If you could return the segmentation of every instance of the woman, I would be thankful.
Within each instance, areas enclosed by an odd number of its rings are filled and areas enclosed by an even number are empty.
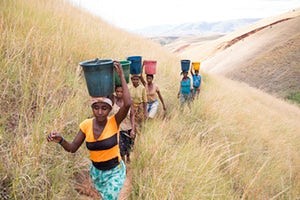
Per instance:
[[[190,71],[192,76],[193,82],[193,97],[194,99],[196,95],[197,99],[199,96],[201,84],[202,77],[201,76],[199,73],[199,70],[195,70],[195,73],[193,73],[193,69],[191,67]]]
[[[120,132],[119,143],[121,156],[123,161],[127,163],[131,162],[130,161],[130,155],[131,149],[133,145],[133,141],[135,137],[135,131],[134,133],[135,128],[134,117],[134,111],[130,110],[126,117],[123,121],[120,126]],[[113,114],[117,113],[119,109],[123,106],[124,103],[123,98],[123,90],[122,86],[118,85],[116,86],[115,87],[115,95],[113,96],[114,100],[114,103],[113,108],[111,113]]]
[[[164,113],[166,111],[166,107],[163,99],[159,89],[157,85],[153,83],[154,75],[150,74],[146,74],[146,81],[147,81],[146,83],[142,75],[141,77],[141,81],[145,87],[147,96],[147,106],[148,118],[153,119],[155,116],[158,110],[159,105],[158,98],[159,98],[163,106]]]
[[[122,82],[123,94],[123,105],[115,115],[108,117],[109,114],[112,109],[113,104],[112,100],[106,97],[93,97],[91,100],[91,106],[94,117],[83,121],[80,125],[80,129],[72,142],[67,141],[57,132],[51,132],[47,138],[49,142],[54,142],[58,143],[68,152],[75,153],[85,140],[86,141],[86,145],[90,153],[90,158],[92,162],[90,169],[90,175],[97,190],[101,195],[104,200],[118,199],[118,196],[126,178],[126,168],[121,158],[118,141],[118,132],[120,124],[127,115],[128,112],[131,105],[131,100],[128,89],[120,63],[114,61],[114,66]]]
[[[192,95],[193,89],[191,82],[191,80],[188,76],[188,71],[184,71],[180,73],[183,75],[181,82],[180,80],[180,85],[178,95],[177,95],[180,100],[181,108],[182,110],[184,105],[184,104],[188,104],[188,107],[191,108],[190,105],[191,102],[193,97]]]

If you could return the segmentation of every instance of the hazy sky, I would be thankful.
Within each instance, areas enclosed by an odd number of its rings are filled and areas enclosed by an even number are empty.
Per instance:
[[[70,0],[81,7],[100,17],[104,20],[114,25],[127,30],[132,30],[154,25],[173,24],[178,24],[188,22],[196,22],[205,21],[210,22],[230,19],[245,18],[263,18],[277,15],[300,7],[300,0]]]

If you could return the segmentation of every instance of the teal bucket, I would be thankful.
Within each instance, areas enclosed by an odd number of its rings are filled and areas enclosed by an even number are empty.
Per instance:
[[[130,67],[131,61],[123,60],[121,61],[120,62],[120,63],[122,67],[126,82],[127,83],[129,83],[129,81]],[[119,85],[118,86],[122,85],[119,76],[115,70],[114,75],[115,81],[115,85]]]
[[[130,68],[130,74],[141,74],[142,61],[142,57],[140,56],[130,56],[126,58],[128,59],[126,60],[131,61]]]
[[[182,72],[186,72],[189,71],[190,67],[190,60],[181,60],[181,68]]]
[[[98,59],[83,61],[78,64],[83,68],[83,69],[86,82],[88,90],[90,96],[95,97],[106,96],[111,95],[114,91],[114,70],[113,61],[110,59],[105,59],[101,60],[97,58]]]

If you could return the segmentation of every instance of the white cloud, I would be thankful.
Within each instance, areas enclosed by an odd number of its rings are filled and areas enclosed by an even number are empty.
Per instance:
[[[241,18],[262,18],[280,14],[289,10],[300,7],[300,0],[220,0],[140,0],[128,0],[124,1],[116,0],[69,0],[77,3],[91,12],[112,24],[130,30],[153,25],[168,24],[175,24],[187,22],[206,21],[216,21]]]

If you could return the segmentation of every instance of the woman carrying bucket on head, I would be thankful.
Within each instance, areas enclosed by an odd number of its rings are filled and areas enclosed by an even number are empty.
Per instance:
[[[180,100],[181,109],[183,108],[184,104],[188,104],[188,107],[191,108],[190,105],[191,102],[193,98],[192,91],[193,93],[193,88],[191,83],[191,79],[188,76],[188,71],[190,67],[190,60],[181,60],[181,68],[182,70],[181,75],[183,75],[181,82],[180,80],[180,85],[179,90],[177,95]]]
[[[198,99],[199,96],[201,84],[202,78],[200,74],[199,75],[200,66],[200,62],[192,62],[192,66],[193,66],[190,71],[192,76],[193,82],[193,97],[195,97],[195,95]],[[193,68],[195,72],[194,74],[193,72]]]
[[[141,81],[144,86],[145,86],[147,95],[147,106],[148,118],[153,119],[155,116],[158,110],[159,105],[158,98],[159,98],[162,104],[164,112],[166,112],[166,107],[162,96],[157,84],[153,83],[154,75],[156,72],[156,61],[151,61],[145,60],[143,63],[142,70]],[[143,73],[145,67],[146,81],[144,80]]]
[[[94,117],[87,119],[80,123],[78,132],[72,142],[69,142],[63,138],[61,134],[56,131],[51,132],[47,137],[47,141],[59,143],[67,152],[75,153],[83,143],[85,141],[90,154],[91,165],[90,168],[90,175],[96,189],[101,195],[103,200],[117,200],[126,177],[126,168],[124,163],[121,158],[118,141],[118,137],[119,127],[124,118],[126,117],[131,105],[131,99],[122,68],[118,62],[114,62],[107,60],[104,62],[95,60],[95,66],[93,63],[83,66],[93,70],[100,66],[99,70],[100,70],[106,67],[111,70],[111,75],[105,74],[111,78],[110,83],[113,79],[113,68],[114,66],[122,81],[123,95],[123,104],[119,110],[115,115],[108,117],[109,114],[112,109],[113,103],[111,99],[102,96],[92,97],[91,100],[91,106]],[[90,84],[89,90],[90,94],[92,86]],[[94,88],[96,92],[100,88]],[[97,83],[94,87],[99,87]],[[101,88],[101,92],[105,91]]]

